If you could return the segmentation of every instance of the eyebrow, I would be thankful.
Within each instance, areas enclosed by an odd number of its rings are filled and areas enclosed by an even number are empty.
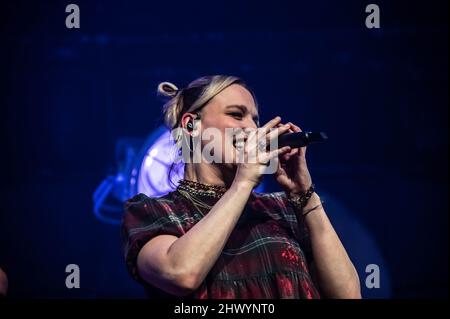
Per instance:
[[[229,105],[225,107],[227,108],[226,109],[234,108],[238,108],[239,109],[245,114],[249,113],[248,108],[244,105]],[[259,117],[258,115],[254,115],[253,118],[254,121],[257,122],[259,121]]]

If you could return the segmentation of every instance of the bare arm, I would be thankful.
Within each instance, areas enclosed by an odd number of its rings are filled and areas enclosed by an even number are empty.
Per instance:
[[[233,183],[230,188],[213,207],[210,212],[185,234],[179,238],[171,235],[161,235],[154,238],[144,245],[139,254],[137,264],[139,273],[143,279],[163,290],[176,295],[186,295],[194,291],[202,282],[218,258],[240,216],[251,193],[253,185],[249,183]]]
[[[288,146],[278,149],[269,151],[260,155],[257,162],[246,161],[239,163],[234,180],[230,188],[212,208],[209,213],[185,234],[179,238],[174,236],[164,235],[157,236],[145,244],[138,255],[137,265],[139,273],[143,279],[161,289],[175,295],[186,295],[196,290],[200,285],[218,258],[242,212],[254,187],[259,184],[265,163],[274,158],[291,150]],[[276,117],[259,129],[266,138],[272,139],[288,130],[290,126],[280,127],[273,131],[269,131],[280,123],[281,117]],[[258,134],[248,135],[244,150],[244,158],[248,158],[249,154],[258,147]]]
[[[325,296],[329,298],[336,298],[357,299],[361,298],[360,286],[358,274],[324,210],[321,204],[318,208],[306,215],[305,221],[310,233],[314,264],[314,271],[316,275],[320,289]],[[315,192],[304,209],[305,212],[315,207],[321,203],[318,195]]]
[[[218,258],[242,212],[254,187],[259,184],[266,163],[278,156],[290,151],[290,147],[281,148],[260,153],[257,161],[244,161],[238,163],[233,183],[227,191],[212,208],[209,213],[185,234],[179,238],[167,235],[157,236],[144,245],[138,255],[137,265],[139,273],[143,279],[161,289],[176,295],[186,295],[196,290],[200,285]],[[242,150],[246,159],[259,148],[258,138],[265,138],[270,140],[287,131],[290,126],[278,127],[271,131],[280,123],[281,118],[277,116],[257,130],[262,134],[249,134],[245,142],[245,146]]]

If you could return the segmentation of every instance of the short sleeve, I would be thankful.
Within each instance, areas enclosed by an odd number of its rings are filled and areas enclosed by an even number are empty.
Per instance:
[[[176,222],[176,218],[168,201],[163,201],[157,198],[151,198],[143,194],[139,194],[125,202],[124,209],[125,211],[122,223],[122,236],[124,248],[125,259],[128,270],[137,281],[143,283],[142,279],[139,275],[137,269],[137,259],[139,252],[144,245],[153,238],[159,235],[166,234],[180,237],[185,233],[180,224]]]

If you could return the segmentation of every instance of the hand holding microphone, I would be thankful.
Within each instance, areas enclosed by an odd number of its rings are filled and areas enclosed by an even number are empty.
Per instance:
[[[292,123],[282,124],[280,117],[276,117],[258,129],[263,135],[258,137],[259,134],[250,134],[248,139],[245,142],[246,147],[241,148],[245,159],[250,154],[256,155],[250,151],[256,147],[266,150],[263,153],[264,164],[258,161],[256,163],[245,161],[239,164],[236,174],[235,181],[239,181],[243,180],[252,181],[256,186],[259,182],[261,177],[261,171],[260,166],[269,164],[269,160],[279,156],[281,166],[275,167],[276,172],[274,171],[277,180],[286,191],[293,193],[309,188],[311,184],[311,179],[306,165],[305,154],[306,149],[302,147],[315,143],[327,141],[327,135],[322,132],[302,132],[300,128]],[[268,150],[270,143],[274,139],[278,139],[278,147],[274,150],[272,149]],[[261,137],[263,142],[261,143]]]
[[[278,136],[278,148],[287,145],[293,149],[290,152],[282,154],[280,157],[280,161],[278,169],[275,175],[276,180],[289,196],[306,192],[312,186],[312,179],[310,175],[306,161],[306,147],[312,143],[323,142],[328,139],[327,135],[323,132],[303,132],[300,127],[297,126],[292,123],[287,124],[291,126],[288,131],[283,133]]]
[[[285,146],[289,146],[292,148],[297,148],[307,146],[314,143],[323,142],[327,141],[328,137],[326,133],[322,132],[305,132],[301,131],[301,132],[286,133],[278,137],[278,147],[280,148]]]

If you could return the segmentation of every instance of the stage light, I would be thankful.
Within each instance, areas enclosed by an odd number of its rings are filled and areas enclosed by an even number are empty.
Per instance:
[[[95,216],[103,222],[118,225],[122,221],[124,201],[139,193],[143,193],[152,197],[159,197],[173,190],[178,181],[183,175],[183,165],[179,165],[172,173],[173,186],[168,180],[169,169],[174,159],[173,141],[170,136],[170,132],[165,126],[160,126],[151,133],[146,140],[140,139],[120,138],[116,144],[116,162],[118,169],[117,173],[106,177],[97,188],[93,195],[94,209]],[[349,252],[354,258],[354,263],[361,277],[363,297],[371,298],[387,298],[391,295],[390,279],[388,266],[376,242],[365,226],[357,221],[357,214],[342,205],[339,200],[322,190],[321,197],[324,201],[330,218],[335,221],[334,225]],[[369,264],[376,264],[381,270],[382,286],[377,289],[369,289],[365,284],[366,269]],[[264,192],[264,184],[262,183],[255,191]]]
[[[123,204],[126,200],[139,193],[143,193],[151,197],[160,197],[174,189],[179,179],[183,177],[184,173],[183,165],[175,165],[172,172],[170,182],[168,178],[171,165],[174,161],[175,155],[173,141],[170,135],[170,131],[164,126],[160,126],[151,133],[145,141],[137,139],[129,139],[125,138],[119,139],[116,145],[116,162],[118,169],[116,175],[107,176],[100,184],[95,191],[93,195],[93,210],[96,217],[103,222],[113,224],[120,224],[123,212]],[[264,184],[263,182],[254,190],[260,192],[264,192]]]

